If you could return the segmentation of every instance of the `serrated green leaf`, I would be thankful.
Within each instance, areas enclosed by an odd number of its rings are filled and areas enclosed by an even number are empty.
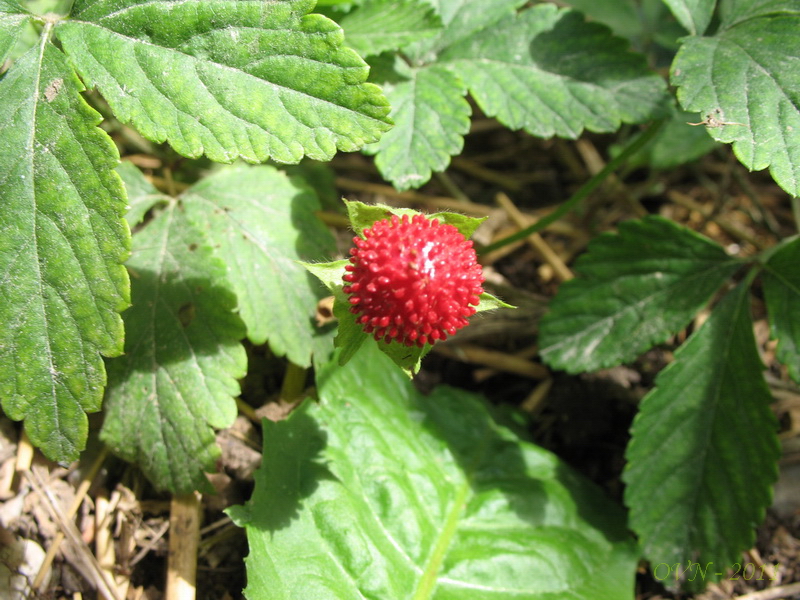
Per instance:
[[[702,35],[710,23],[716,4],[716,0],[663,0],[669,7],[675,17],[687,31],[693,35]]]
[[[623,37],[630,38],[641,36],[645,27],[643,22],[645,10],[640,7],[638,0],[615,0],[611,2],[597,2],[597,0],[569,0],[565,4],[580,11],[589,17],[610,27],[614,33]]]
[[[248,504],[228,512],[240,526],[246,526],[249,544],[247,597],[281,599],[390,598],[394,600],[551,599],[632,600],[637,551],[626,533],[623,512],[551,454],[495,424],[481,398],[452,388],[440,388],[424,397],[373,347],[365,346],[345,368],[331,367],[319,375],[320,404],[307,403],[283,423],[264,422],[264,461],[256,476],[256,489]]]
[[[376,55],[388,50],[401,50],[410,43],[434,36],[442,27],[441,21],[430,6],[414,0],[399,2],[395,0],[373,0],[364,3],[340,19],[339,23],[345,33],[345,43],[363,56]]]
[[[484,112],[512,128],[522,128],[536,136],[577,138],[585,128],[597,132],[616,131],[622,123],[639,123],[653,118],[662,112],[666,89],[664,81],[649,69],[643,56],[627,51],[627,41],[613,36],[605,26],[585,21],[580,13],[569,9],[560,10],[553,4],[541,4],[510,17],[444,51],[438,59],[461,77]],[[402,126],[398,118],[397,127]]]
[[[376,140],[389,127],[387,102],[375,85],[365,83],[369,68],[355,52],[342,46],[342,29],[322,15],[308,15],[314,0],[279,0],[268,2],[231,2],[223,0],[186,0],[120,1],[76,0],[69,20],[60,21],[55,30],[67,54],[87,84],[98,88],[120,121],[131,124],[147,138],[159,142],[167,141],[180,153],[191,158],[206,154],[212,160],[231,162],[239,156],[254,163],[272,159],[282,162],[298,162],[304,155],[321,160],[330,159],[337,149],[351,151]]]
[[[219,453],[213,428],[223,428],[232,425],[237,411],[234,397],[240,392],[236,379],[245,376],[247,359],[239,340],[245,336],[244,325],[235,313],[236,299],[225,276],[225,266],[214,254],[203,233],[191,226],[174,202],[134,236],[133,251],[128,265],[132,273],[132,307],[124,313],[126,329],[125,356],[108,361],[109,379],[106,403],[106,414],[101,437],[114,452],[137,464],[157,488],[179,493],[211,489],[204,473],[215,471]]]
[[[313,191],[297,178],[293,180],[274,168],[266,166],[241,166],[223,169],[189,189],[182,197],[186,214],[212,240],[218,254],[228,266],[228,277],[238,298],[240,314],[247,326],[248,338],[256,344],[267,342],[275,353],[300,366],[310,366],[313,341],[317,331],[312,319],[321,292],[299,261],[326,258],[335,251],[334,238],[314,213],[321,207]]]
[[[686,326],[712,295],[741,265],[741,261],[727,255],[721,247],[696,233],[663,218],[652,216],[638,221],[628,221],[621,224],[618,235],[605,234],[590,243],[587,253],[576,262],[575,270],[579,277],[563,284],[540,323],[541,356],[550,366],[574,373],[612,366],[632,360],[655,344],[660,343]]]
[[[128,161],[123,161],[116,169],[122,180],[127,192],[128,202],[128,210],[126,214],[126,219],[130,227],[138,225],[143,219],[146,213],[157,204],[169,202],[171,198],[163,194],[148,181],[137,167]]]
[[[30,14],[15,2],[8,0],[0,0],[0,68],[9,55],[19,39],[26,25],[30,19]]]
[[[118,161],[117,150],[108,136],[96,127],[101,118],[80,96],[83,87],[59,51],[43,37],[39,44],[20,58],[0,81],[0,206],[0,374],[0,396],[4,412],[13,419],[24,420],[30,440],[53,460],[74,461],[85,444],[88,428],[85,413],[99,410],[106,378],[101,355],[112,356],[122,352],[123,328],[119,312],[129,304],[128,279],[122,262],[127,258],[130,235],[124,219],[125,194],[114,168]]]
[[[771,175],[780,186],[792,195],[800,195],[800,71],[795,65],[800,61],[800,46],[797,42],[797,32],[800,28],[800,13],[762,16],[741,21],[727,28],[723,28],[713,37],[691,37],[686,40],[673,62],[671,80],[678,89],[678,99],[686,110],[699,112],[705,116],[708,132],[716,140],[732,144],[737,158],[752,171],[769,167]]]
[[[395,128],[382,137],[370,150],[377,151],[376,164],[384,178],[391,182],[400,191],[419,187],[430,179],[432,172],[444,170],[449,164],[451,156],[459,154],[463,147],[463,136],[469,131],[471,108],[464,96],[466,88],[457,76],[440,67],[432,66],[411,71],[409,79],[396,84],[384,83],[385,92],[392,106],[391,118],[397,124]]]
[[[790,376],[800,384],[800,269],[800,239],[795,239],[778,250],[771,256],[765,267],[763,278],[763,288],[773,339],[778,341],[777,356],[780,361],[787,366]]]
[[[433,7],[440,17],[444,27],[434,38],[421,41],[404,48],[404,54],[410,57],[413,63],[418,65],[433,62],[436,55],[444,49],[460,40],[470,37],[478,32],[511,15],[521,6],[525,4],[526,0],[493,0],[489,3],[484,0],[424,0]]]
[[[722,26],[726,28],[748,19],[765,16],[783,14],[783,15],[796,14],[800,14],[800,0],[725,0],[720,3],[720,11],[722,18]]]
[[[744,282],[722,300],[702,327],[676,352],[674,361],[656,378],[656,387],[643,400],[632,428],[632,439],[627,451],[627,466],[622,478],[626,483],[625,500],[630,510],[630,522],[640,541],[645,555],[653,564],[695,561],[703,565],[733,565],[755,541],[755,527],[762,521],[771,500],[771,487],[777,478],[777,460],[780,456],[776,421],[770,409],[771,395],[761,374],[763,367],[757,352],[749,310],[748,280]],[[716,567],[707,575],[717,579],[725,569]],[[706,584],[696,579],[693,586]]]

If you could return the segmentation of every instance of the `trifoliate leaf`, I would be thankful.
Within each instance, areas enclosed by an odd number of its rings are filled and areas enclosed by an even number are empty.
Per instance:
[[[743,20],[731,25],[723,24],[714,37],[688,37],[673,62],[671,80],[678,88],[678,99],[686,110],[700,112],[704,117],[707,130],[715,140],[732,144],[735,155],[748,169],[757,170],[769,167],[771,175],[780,186],[792,195],[800,195],[800,98],[796,92],[800,87],[800,70],[794,67],[800,60],[800,46],[797,42],[797,32],[800,28],[800,9],[794,13],[768,14]]]
[[[133,251],[128,265],[132,273],[132,307],[124,313],[126,330],[125,355],[108,362],[109,376],[105,419],[101,437],[114,452],[137,464],[157,488],[179,493],[210,489],[204,473],[215,471],[219,453],[213,428],[223,428],[232,425],[237,411],[234,398],[240,392],[236,379],[245,376],[247,357],[239,341],[245,334],[244,326],[235,312],[236,298],[225,278],[225,266],[214,254],[203,233],[190,225],[174,202],[134,236]]]
[[[763,368],[755,344],[749,310],[749,298],[746,280],[722,300],[708,319],[675,354],[675,360],[656,378],[656,387],[642,401],[632,431],[623,478],[626,483],[625,501],[630,509],[630,522],[651,565],[695,562],[716,565],[709,576],[715,578],[724,573],[725,565],[733,565],[755,541],[755,527],[762,521],[771,500],[771,487],[777,478],[777,460],[781,454],[776,434],[777,424],[769,406],[772,397],[761,374]]]
[[[460,76],[483,111],[511,128],[523,128],[535,136],[576,138],[586,129],[599,132],[616,131],[622,122],[637,123],[651,119],[661,112],[666,90],[663,80],[649,69],[643,56],[627,51],[627,41],[613,36],[605,26],[585,21],[580,13],[567,9],[559,10],[554,4],[540,4],[510,17],[444,51],[438,60]],[[404,126],[397,118],[397,128]]]
[[[159,142],[168,141],[180,154],[194,158],[203,154],[216,161],[231,162],[239,156],[254,163],[271,158],[281,162],[298,162],[304,155],[321,160],[328,160],[338,150],[351,151],[376,140],[389,126],[386,116],[390,107],[376,86],[365,83],[369,68],[355,52],[342,46],[343,33],[335,23],[319,15],[306,15],[315,2],[308,0],[281,0],[269,2],[232,2],[224,0],[170,0],[100,2],[92,0],[76,0],[70,18],[56,25],[56,33],[70,59],[87,84],[98,88],[120,121],[134,125],[146,138]]]
[[[406,66],[407,73],[395,69],[406,81],[381,81],[392,104],[395,129],[369,150],[378,149],[376,163],[384,176],[401,189],[420,186],[429,179],[430,171],[443,169],[462,146],[468,106],[459,102],[465,86],[485,113],[512,128],[521,128],[540,137],[558,136],[576,138],[585,128],[594,131],[616,131],[623,122],[638,123],[662,114],[666,95],[664,80],[649,69],[643,56],[628,52],[626,40],[614,37],[604,25],[585,22],[581,14],[545,3],[515,13],[518,2],[508,1],[487,3],[474,0],[457,0],[441,4],[440,13],[446,29],[433,40],[417,43],[404,50],[412,66]],[[439,75],[442,66],[452,72],[450,79]]]
[[[787,366],[790,376],[800,384],[800,271],[797,267],[800,263],[800,239],[795,239],[778,250],[771,256],[766,266],[763,277],[764,298],[766,302],[771,329],[772,337],[778,341],[777,356],[780,361]]]
[[[307,403],[283,423],[264,422],[264,460],[256,476],[255,492],[247,505],[230,509],[230,516],[246,529],[250,548],[246,597],[288,600],[359,598],[465,600],[517,599],[632,600],[637,552],[626,531],[624,514],[595,488],[546,451],[521,439],[493,421],[483,399],[453,388],[438,388],[428,397],[420,393],[374,347],[365,345],[344,369],[331,364],[318,378],[320,403]]]
[[[471,108],[464,96],[466,89],[457,76],[440,67],[432,66],[410,71],[408,79],[397,84],[383,83],[387,97],[392,105],[391,118],[397,123],[396,127],[381,138],[370,150],[377,151],[376,164],[384,178],[391,182],[399,191],[419,187],[429,180],[433,171],[442,171],[449,165],[450,157],[459,154],[464,144],[463,136],[469,131]]]
[[[157,204],[169,202],[170,198],[162,193],[149,182],[138,168],[128,161],[123,161],[116,169],[122,180],[127,192],[128,202],[128,211],[125,216],[130,227],[134,227],[140,223],[150,209]]]
[[[97,127],[101,117],[79,96],[83,88],[62,54],[42,36],[41,42],[18,59],[0,81],[0,197],[2,208],[0,224],[0,396],[4,412],[13,419],[23,420],[32,442],[54,461],[73,461],[84,446],[88,429],[85,413],[99,410],[106,378],[101,355],[112,356],[122,352],[123,328],[119,312],[128,305],[129,283],[122,263],[128,255],[130,235],[123,217],[126,203],[123,187],[114,169],[118,162],[117,150],[108,136]]]
[[[663,0],[669,7],[676,19],[693,35],[702,35],[710,23],[716,4],[716,0]]]
[[[19,39],[31,15],[15,2],[8,0],[0,0],[0,67],[10,53]]]
[[[377,55],[387,50],[401,50],[410,43],[436,35],[442,26],[441,21],[429,5],[412,0],[401,2],[394,0],[373,0],[364,3],[340,19],[339,23],[345,33],[345,43],[363,56]]]
[[[661,343],[687,325],[713,294],[742,264],[738,259],[728,256],[721,247],[696,233],[663,218],[653,216],[620,224],[618,235],[605,234],[591,242],[587,253],[576,262],[575,271],[580,277],[562,284],[540,324],[541,355],[550,366],[573,373],[612,366],[632,360],[655,344]]]
[[[316,333],[313,317],[321,292],[299,261],[327,258],[335,251],[334,238],[314,213],[321,207],[313,191],[297,179],[291,179],[273,167],[263,166],[252,167],[240,166],[225,169],[208,177],[188,190],[182,198],[186,214],[205,232],[228,267],[228,277],[238,298],[240,315],[247,326],[248,338],[256,344],[267,342],[275,353],[300,366],[310,366],[313,340]]]

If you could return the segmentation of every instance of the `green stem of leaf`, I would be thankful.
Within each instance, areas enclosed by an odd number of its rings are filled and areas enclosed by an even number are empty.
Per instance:
[[[792,196],[791,199],[792,212],[798,232],[800,232],[800,198],[796,196]]]
[[[290,362],[288,362],[281,390],[281,399],[287,402],[290,402],[298,398],[303,392],[305,388],[305,383],[307,372],[305,368]]]
[[[590,179],[582,186],[565,202],[556,210],[530,226],[493,243],[479,249],[479,254],[485,254],[525,238],[542,230],[565,215],[597,188],[603,181],[637,152],[653,139],[663,125],[664,120],[654,121],[644,133],[631,141],[620,154],[610,160],[603,169]]]

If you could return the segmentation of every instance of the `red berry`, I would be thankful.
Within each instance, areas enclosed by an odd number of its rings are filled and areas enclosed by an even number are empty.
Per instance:
[[[472,244],[454,226],[417,214],[411,218],[407,215],[379,221],[363,231],[364,238],[355,237],[349,264],[345,268],[343,292],[349,295],[350,311],[356,315],[365,332],[373,334],[376,340],[397,341],[409,346],[419,346],[445,339],[467,324],[467,318],[476,312],[484,279]]]

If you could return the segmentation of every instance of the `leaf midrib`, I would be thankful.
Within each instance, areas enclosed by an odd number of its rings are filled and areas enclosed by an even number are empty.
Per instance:
[[[53,442],[62,448],[57,454],[62,455],[68,455],[75,452],[75,448],[61,430],[60,414],[58,408],[59,402],[56,381],[57,371],[53,362],[53,353],[50,341],[49,328],[50,320],[47,315],[47,308],[44,301],[43,276],[41,269],[41,259],[39,251],[39,241],[36,233],[38,228],[37,221],[39,211],[36,205],[37,201],[35,186],[33,186],[31,198],[32,202],[33,234],[34,267],[36,272],[36,281],[38,285],[38,300],[41,307],[41,313],[47,334],[41,337],[47,359],[50,376],[50,385],[52,405],[50,411],[52,430],[57,435],[57,440],[49,440],[48,444]],[[42,32],[40,40],[35,81],[33,88],[34,96],[32,103],[32,121],[28,148],[31,162],[31,183],[35,181],[34,148],[38,108],[40,100],[41,75],[43,69],[45,48],[49,41],[52,25],[48,23]],[[63,446],[66,441],[72,450],[64,453]]]
[[[442,531],[438,538],[433,551],[422,571],[422,577],[413,596],[413,600],[427,600],[432,597],[437,581],[437,577],[445,557],[458,528],[459,520],[469,495],[470,485],[469,481],[466,477],[459,487],[450,510],[447,515]]]

